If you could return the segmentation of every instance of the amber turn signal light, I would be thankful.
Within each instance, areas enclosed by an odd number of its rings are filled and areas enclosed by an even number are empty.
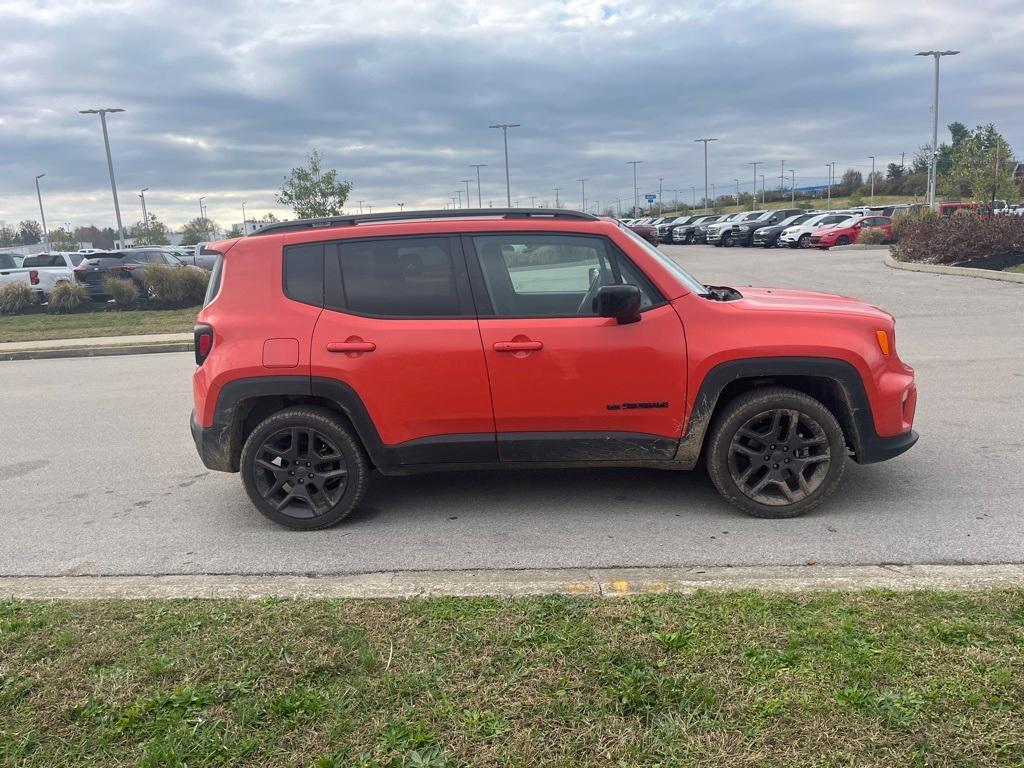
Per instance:
[[[883,330],[878,330],[876,333],[877,342],[881,351],[884,355],[888,356],[890,352],[889,338],[887,332]]]

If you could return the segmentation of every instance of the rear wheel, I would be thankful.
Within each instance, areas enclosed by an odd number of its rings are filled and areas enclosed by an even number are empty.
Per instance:
[[[248,435],[241,453],[240,468],[244,487],[252,502],[262,514],[281,525],[298,530],[313,530],[332,526],[350,514],[365,494],[369,473],[369,466],[362,449],[351,431],[327,410],[305,407],[297,407],[284,410],[265,419]]]
[[[836,243],[837,246],[844,246],[850,244],[850,238],[844,235],[837,238]]]
[[[846,451],[843,432],[834,415],[818,400],[793,389],[772,387],[752,391],[731,401],[717,417],[710,433],[706,459],[709,475],[722,496],[731,503],[751,515],[764,518],[789,518],[804,514],[823,502],[838,486],[845,468]]]

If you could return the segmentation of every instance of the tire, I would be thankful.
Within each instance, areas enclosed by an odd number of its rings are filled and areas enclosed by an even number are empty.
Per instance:
[[[336,525],[354,510],[366,492],[370,469],[365,453],[352,431],[327,409],[299,406],[285,409],[264,419],[248,436],[241,452],[240,469],[243,485],[251,501],[264,516],[281,525],[296,530],[317,530]]]
[[[803,234],[799,239],[797,243],[796,247],[801,249],[805,249],[809,247],[811,236],[810,234]]]
[[[725,247],[732,247],[734,244],[734,236],[730,233],[725,233],[722,237],[720,243]]]
[[[837,238],[836,243],[837,246],[844,246],[850,244],[850,238],[844,235]]]
[[[692,233],[687,233],[685,237],[685,244],[687,245],[691,245],[694,241],[694,237]]]
[[[819,401],[796,390],[779,387],[767,387],[749,392],[728,403],[716,417],[709,433],[706,455],[706,465],[712,481],[724,499],[752,516],[773,519],[791,518],[805,514],[826,500],[840,483],[845,467],[847,451],[842,429],[834,415]],[[797,428],[792,427],[795,413]]]

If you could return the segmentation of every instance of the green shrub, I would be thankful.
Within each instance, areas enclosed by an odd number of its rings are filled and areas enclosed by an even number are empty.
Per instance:
[[[883,228],[879,227],[869,227],[862,230],[857,240],[858,244],[870,245],[883,244],[887,242],[888,238]]]
[[[13,315],[25,312],[34,302],[33,293],[29,287],[22,283],[11,283],[0,288],[0,314],[7,315]]]
[[[119,308],[127,308],[135,305],[139,298],[139,292],[134,282],[130,279],[120,278],[110,275],[104,279],[104,288],[107,294],[109,294]]]
[[[922,206],[908,210],[896,212],[892,218],[892,238],[895,242],[899,242],[903,238],[904,234],[912,229],[924,220],[933,219],[935,215],[929,207]]]
[[[143,270],[143,279],[150,291],[152,298],[169,305],[178,306],[193,306],[202,302],[210,275],[202,270],[162,265],[147,265]]]
[[[994,257],[1005,258],[1017,255],[1024,258],[1024,217],[1014,216],[1002,216],[989,219],[976,215],[926,216],[915,223],[904,227],[893,253],[898,260],[912,262],[953,265]]]
[[[64,314],[70,313],[89,301],[89,295],[85,286],[75,282],[62,281],[55,285],[48,297],[47,304],[48,311],[53,313]]]

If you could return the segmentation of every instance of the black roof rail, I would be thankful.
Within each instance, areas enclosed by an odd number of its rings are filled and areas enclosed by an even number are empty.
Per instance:
[[[253,232],[250,236],[255,236],[307,229],[315,229],[394,221],[408,221],[430,219],[503,218],[507,219],[522,218],[545,218],[594,221],[600,218],[584,212],[549,208],[489,208],[485,209],[465,209],[377,213],[379,214],[359,214],[271,223]]]

